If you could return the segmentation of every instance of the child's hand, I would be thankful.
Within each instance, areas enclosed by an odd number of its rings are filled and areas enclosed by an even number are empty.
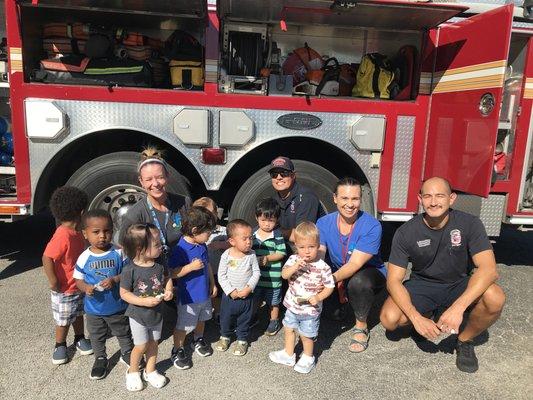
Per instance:
[[[147,307],[154,307],[160,304],[162,300],[155,297],[148,297],[144,298],[144,306]]]
[[[258,262],[260,266],[265,267],[268,265],[268,260],[267,256],[261,256],[263,257],[259,257]]]
[[[94,292],[94,287],[95,286],[91,285],[86,284],[85,293],[85,294],[89,296],[93,296]]]
[[[213,298],[217,297],[218,291],[218,289],[216,285],[213,285],[210,290],[210,297]]]
[[[99,285],[104,289],[108,290],[112,288],[114,284],[114,280],[111,278],[107,278],[99,282]]]
[[[190,264],[189,263],[191,271],[195,271],[203,269],[204,266],[202,261],[200,259],[196,258],[195,259],[194,258]]]
[[[174,296],[172,291],[169,290],[165,290],[163,298],[163,300],[168,301],[170,301],[173,297]]]
[[[234,290],[230,293],[230,297],[235,300],[239,298],[239,291],[235,289],[236,290]]]
[[[250,287],[246,286],[244,288],[239,291],[238,290],[239,297],[243,299],[248,297],[251,293],[251,291]]]
[[[317,295],[313,295],[315,296],[311,296],[308,300],[308,301],[311,305],[316,306],[320,301]]]
[[[295,264],[296,265],[298,270],[305,268],[306,264],[307,265],[306,261],[299,257]]]

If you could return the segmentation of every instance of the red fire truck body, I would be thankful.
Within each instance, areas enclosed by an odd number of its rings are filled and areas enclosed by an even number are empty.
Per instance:
[[[521,225],[533,224],[532,142],[533,66],[533,24],[519,17],[521,9],[508,4],[470,15],[466,4],[405,2],[400,0],[330,1],[233,1],[124,1],[121,10],[100,1],[5,1],[9,55],[9,98],[14,146],[14,173],[17,191],[0,196],[0,214],[6,217],[36,213],[45,207],[54,188],[71,183],[88,191],[92,207],[104,207],[113,212],[138,200],[141,192],[137,184],[134,153],[150,142],[164,148],[175,176],[168,189],[194,196],[208,191],[233,216],[250,216],[255,202],[272,191],[267,171],[269,161],[278,155],[287,155],[296,161],[298,179],[316,190],[326,209],[332,211],[331,188],[336,179],[350,174],[363,182],[363,208],[385,221],[405,221],[419,211],[417,196],[421,181],[435,175],[447,178],[460,194],[457,207],[480,215],[491,235],[499,235],[501,221]],[[147,22],[145,27],[190,27],[201,33],[205,51],[205,84],[200,91],[40,83],[32,81],[30,70],[35,65],[40,29],[44,23],[60,19],[105,22],[116,15],[116,24]],[[259,88],[249,92],[227,84],[231,78],[225,69],[223,54],[231,33],[245,31],[274,36],[283,51],[304,46],[304,39],[314,38],[324,54],[327,43],[332,47],[328,55],[349,58],[352,51],[357,62],[366,53],[390,50],[406,43],[414,44],[420,53],[416,95],[408,101],[277,94]],[[507,158],[504,174],[494,174],[494,154],[497,143],[503,147]]]

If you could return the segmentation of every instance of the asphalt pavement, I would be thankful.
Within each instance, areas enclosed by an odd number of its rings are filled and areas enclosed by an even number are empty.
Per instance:
[[[12,224],[0,224],[0,347],[2,351],[0,373],[0,399],[162,399],[309,399],[533,399],[532,303],[533,261],[533,232],[520,232],[512,228],[505,228],[502,235],[494,244],[501,277],[499,282],[507,294],[507,303],[501,318],[489,331],[478,338],[476,349],[480,367],[476,374],[464,374],[455,368],[455,355],[451,353],[454,337],[444,337],[432,342],[409,337],[401,338],[387,334],[379,324],[372,328],[369,349],[361,354],[348,353],[350,322],[340,323],[323,320],[316,348],[318,359],[316,368],[309,375],[300,375],[290,368],[270,363],[267,352],[283,347],[283,336],[281,332],[275,337],[261,336],[266,320],[254,330],[248,355],[241,357],[233,356],[230,351],[205,358],[193,355],[193,369],[182,371],[175,369],[169,360],[172,341],[168,338],[173,318],[171,311],[167,315],[165,340],[161,343],[158,367],[169,379],[168,386],[159,390],[147,386],[143,392],[132,394],[125,390],[125,365],[118,363],[119,353],[115,337],[108,340],[108,353],[111,363],[111,371],[106,379],[99,381],[88,380],[94,357],[77,355],[71,347],[69,364],[52,366],[53,327],[47,283],[41,267],[40,258],[45,245],[53,231],[53,220],[42,215]],[[213,343],[218,337],[217,326],[208,322],[206,336]]]

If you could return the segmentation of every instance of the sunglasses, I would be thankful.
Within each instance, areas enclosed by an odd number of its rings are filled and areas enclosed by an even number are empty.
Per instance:
[[[270,175],[272,179],[277,178],[279,174],[283,178],[285,178],[291,176],[292,172],[287,170],[282,170],[284,171],[273,171],[269,172]]]

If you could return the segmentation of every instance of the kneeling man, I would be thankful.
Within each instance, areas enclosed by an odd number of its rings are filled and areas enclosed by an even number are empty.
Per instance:
[[[442,178],[434,177],[424,182],[418,197],[424,212],[401,226],[395,233],[388,265],[387,286],[390,296],[383,306],[380,317],[382,325],[388,330],[395,330],[398,326],[411,324],[418,333],[428,339],[434,339],[442,333],[458,334],[456,348],[456,364],[459,370],[466,372],[474,372],[479,368],[472,341],[475,337],[492,325],[499,317],[505,301],[505,294],[495,282],[498,276],[494,254],[483,225],[477,217],[451,208],[457,196],[451,189],[449,182]],[[464,312],[470,308],[470,315],[463,330],[459,332]],[[412,263],[412,272],[409,280],[403,283],[409,261]],[[431,319],[431,314],[440,311],[444,311],[437,322]],[[475,272],[470,275],[473,266]]]

